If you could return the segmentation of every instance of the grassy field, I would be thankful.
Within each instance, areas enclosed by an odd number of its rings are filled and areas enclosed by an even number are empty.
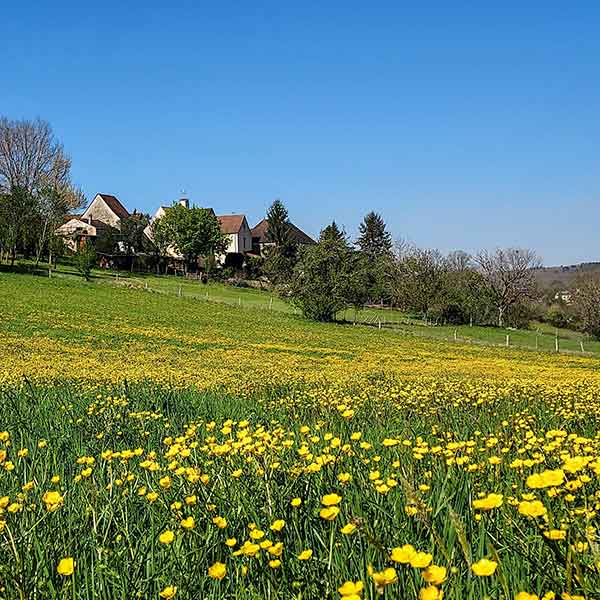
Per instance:
[[[600,355],[600,341],[589,339],[586,335],[570,330],[554,328],[546,324],[533,324],[529,330],[503,329],[492,327],[442,325],[433,325],[420,319],[397,310],[381,309],[369,307],[357,312],[352,309],[342,312],[337,316],[340,321],[365,325],[375,328],[392,329],[402,334],[449,341],[499,346],[510,346],[518,348],[556,352],[557,336],[559,352]],[[225,304],[242,308],[249,308],[293,314],[298,312],[293,306],[268,291],[245,287],[238,287],[212,282],[207,284],[174,276],[158,276],[151,274],[106,271],[97,269],[93,273],[93,283],[100,285],[104,284],[136,289],[200,301]],[[67,265],[60,265],[58,270],[53,273],[53,278],[80,279],[75,269]]]
[[[311,323],[284,311],[234,306],[148,290],[142,285],[86,283],[68,275],[49,278],[0,273],[0,598],[113,598],[358,600],[379,598],[416,600],[600,598],[600,557],[597,511],[600,507],[600,361],[592,356],[546,353],[405,335],[395,329]]]

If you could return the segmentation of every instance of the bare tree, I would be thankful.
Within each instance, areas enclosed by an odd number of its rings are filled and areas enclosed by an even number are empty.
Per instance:
[[[503,249],[499,248],[492,252],[484,250],[477,254],[474,259],[492,294],[498,315],[497,325],[503,327],[505,314],[509,308],[525,300],[533,297],[536,286],[534,270],[541,267],[541,260],[533,250],[513,248]]]
[[[456,250],[448,253],[446,260],[447,267],[451,272],[462,273],[472,269],[472,259],[471,255],[464,251],[460,250]]]
[[[580,278],[576,282],[573,297],[574,310],[581,324],[581,328],[587,333],[596,336],[600,336],[600,276],[588,276]]]
[[[17,245],[25,243],[25,237],[36,240],[34,245],[38,261],[52,231],[67,212],[82,205],[85,201],[82,191],[74,187],[70,178],[71,160],[65,153],[61,144],[57,141],[49,124],[39,119],[32,121],[14,121],[0,117],[0,211],[4,224],[3,245],[9,249],[13,261],[16,254]]]

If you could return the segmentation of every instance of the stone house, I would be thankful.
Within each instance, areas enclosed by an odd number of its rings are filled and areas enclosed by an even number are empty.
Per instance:
[[[111,231],[120,231],[121,221],[129,217],[129,213],[116,196],[98,193],[82,215],[67,215],[65,222],[55,231],[55,235],[62,237],[69,248],[74,251],[83,244],[89,241],[93,243],[100,237]]]

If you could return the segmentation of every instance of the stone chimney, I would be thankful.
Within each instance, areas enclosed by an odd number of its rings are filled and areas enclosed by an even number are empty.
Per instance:
[[[179,200],[179,204],[185,207],[185,208],[189,208],[189,200],[186,198],[182,198]]]

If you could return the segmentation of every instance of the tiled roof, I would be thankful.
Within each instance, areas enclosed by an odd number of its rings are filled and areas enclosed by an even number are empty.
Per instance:
[[[314,244],[317,242],[292,223],[290,221],[289,224],[291,237],[299,244]],[[252,238],[258,238],[258,243],[268,243],[267,235],[268,227],[268,223],[267,219],[264,219],[252,229]]]
[[[127,210],[115,196],[107,194],[96,194],[100,196],[113,212],[121,219],[125,219],[129,217],[129,214]]]
[[[226,234],[231,234],[238,233],[242,227],[245,217],[244,215],[238,215],[225,215],[217,217],[219,221],[221,227],[221,231]]]

